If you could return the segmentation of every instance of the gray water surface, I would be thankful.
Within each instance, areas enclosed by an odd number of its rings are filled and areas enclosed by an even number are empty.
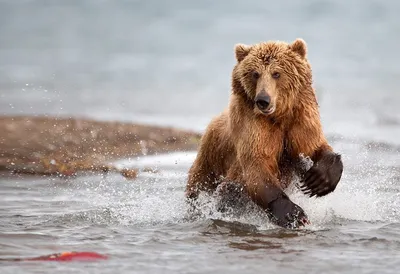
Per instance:
[[[208,273],[212,272],[257,273],[261,271],[289,273],[395,273],[400,267],[399,251],[400,247],[399,189],[400,166],[393,166],[396,153],[384,149],[355,156],[366,151],[364,147],[334,142],[346,152],[346,174],[335,192],[325,198],[309,199],[297,191],[288,192],[294,201],[305,209],[312,224],[301,230],[283,230],[271,224],[264,215],[254,211],[247,211],[244,215],[222,214],[215,210],[214,200],[204,198],[200,216],[190,219],[183,195],[187,170],[196,152],[144,157],[135,160],[119,162],[120,166],[131,166],[142,167],[152,163],[160,169],[160,174],[143,174],[136,182],[128,181],[120,176],[83,176],[73,179],[2,178],[0,192],[0,215],[2,219],[0,229],[0,253],[3,258],[26,257],[70,250],[95,251],[111,256],[107,261],[92,263],[0,263],[2,273],[18,273],[52,271],[79,271],[83,273]],[[388,162],[379,164],[372,160],[377,154],[384,155]],[[359,159],[355,161],[347,159],[350,154]]]
[[[322,199],[308,199],[296,190],[289,191],[291,198],[305,209],[313,224],[297,231],[282,230],[270,224],[261,213],[250,211],[243,216],[221,215],[214,210],[213,200],[204,200],[202,215],[195,219],[187,217],[183,194],[188,169],[196,152],[143,157],[129,161],[121,160],[120,165],[160,167],[161,174],[143,174],[135,182],[116,175],[105,177],[94,175],[81,176],[73,179],[0,176],[0,258],[36,256],[69,250],[94,251],[110,255],[110,260],[93,263],[30,263],[0,262],[0,273],[56,272],[102,273],[398,273],[400,269],[400,137],[400,73],[398,47],[400,40],[400,2],[363,0],[345,1],[263,1],[259,0],[237,1],[89,1],[1,0],[0,5],[0,114],[83,116],[106,120],[134,121],[163,125],[169,125],[203,131],[209,120],[227,105],[230,88],[230,75],[234,61],[233,48],[236,43],[252,43],[275,39],[291,41],[298,37],[304,38],[308,44],[324,129],[335,150],[342,153],[345,166],[343,178],[335,192]]]

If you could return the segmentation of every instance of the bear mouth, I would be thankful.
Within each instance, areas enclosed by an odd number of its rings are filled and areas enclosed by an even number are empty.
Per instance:
[[[259,111],[264,115],[270,115],[274,113],[276,109],[275,106],[271,106],[273,107],[270,107],[267,109],[262,110],[258,108]]]

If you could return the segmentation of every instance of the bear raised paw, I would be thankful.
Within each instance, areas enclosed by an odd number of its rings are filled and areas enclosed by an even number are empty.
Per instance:
[[[186,192],[187,199],[195,199],[201,191],[213,193],[220,183],[232,182],[243,185],[243,189],[253,202],[265,210],[275,223],[284,227],[298,227],[307,223],[307,216],[299,206],[293,203],[283,191],[292,181],[296,174],[303,180],[302,190],[308,195],[320,197],[333,192],[340,180],[343,170],[341,156],[335,153],[323,134],[317,102],[312,83],[311,67],[307,59],[307,44],[300,38],[291,43],[272,41],[249,46],[240,44],[235,46],[236,63],[232,73],[232,90],[228,107],[210,122],[202,138],[197,156],[189,171]],[[302,167],[300,155],[309,156],[313,161],[313,166],[306,172]]]

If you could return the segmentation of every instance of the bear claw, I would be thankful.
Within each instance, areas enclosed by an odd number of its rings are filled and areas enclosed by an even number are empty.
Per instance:
[[[301,189],[306,195],[321,197],[326,195],[334,191],[339,181],[340,181],[343,170],[343,164],[340,155],[332,153],[327,153],[321,160],[316,163],[306,172]]]

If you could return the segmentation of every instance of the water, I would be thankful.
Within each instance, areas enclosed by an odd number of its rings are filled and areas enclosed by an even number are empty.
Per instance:
[[[84,264],[2,263],[2,273],[11,273],[31,271],[80,271],[84,273],[208,273],[212,271],[239,273],[255,273],[261,271],[292,273],[369,273],[377,270],[381,273],[391,273],[400,267],[398,252],[400,247],[399,186],[400,167],[377,165],[373,159],[374,153],[360,157],[361,164],[347,165],[347,171],[336,192],[323,199],[308,199],[296,192],[291,195],[309,214],[312,224],[304,229],[293,231],[280,229],[268,222],[265,216],[252,210],[241,216],[223,215],[215,211],[213,201],[205,199],[201,216],[193,219],[186,214],[186,205],[183,200],[184,185],[187,169],[195,156],[195,152],[145,157],[138,160],[122,161],[117,165],[143,167],[152,162],[161,170],[159,174],[144,174],[136,181],[128,181],[119,175],[78,177],[74,179],[44,179],[27,177],[2,179],[0,207],[1,224],[0,253],[3,258],[22,257],[71,250],[93,250],[110,255],[109,261]],[[393,154],[379,151],[389,158]],[[364,150],[359,146],[353,151]]]
[[[167,2],[151,1],[20,1],[2,0],[0,6],[0,114],[82,116],[108,120],[136,121],[194,129],[202,131],[212,116],[220,112],[228,102],[230,73],[234,63],[233,48],[235,43],[253,43],[269,39],[292,40],[301,36],[308,43],[324,128],[335,149],[343,154],[345,169],[343,177],[336,191],[325,198],[310,200],[294,189],[289,195],[308,212],[312,224],[304,229],[293,231],[282,230],[272,225],[259,212],[249,211],[243,216],[221,215],[214,211],[212,200],[205,199],[202,214],[198,219],[188,218],[183,197],[186,175],[195,153],[152,156],[126,161],[122,159],[119,165],[141,166],[151,164],[160,168],[161,174],[143,175],[136,181],[127,181],[120,176],[83,176],[67,180],[54,178],[14,177],[0,177],[0,258],[33,256],[68,250],[92,250],[111,255],[105,262],[64,264],[52,263],[0,263],[1,273],[72,271],[87,273],[208,273],[212,272],[247,273],[271,272],[298,273],[398,273],[400,262],[398,255],[400,248],[400,133],[399,56],[397,46],[400,40],[400,20],[397,15],[400,5],[398,1],[259,1],[194,1],[172,0]]]

